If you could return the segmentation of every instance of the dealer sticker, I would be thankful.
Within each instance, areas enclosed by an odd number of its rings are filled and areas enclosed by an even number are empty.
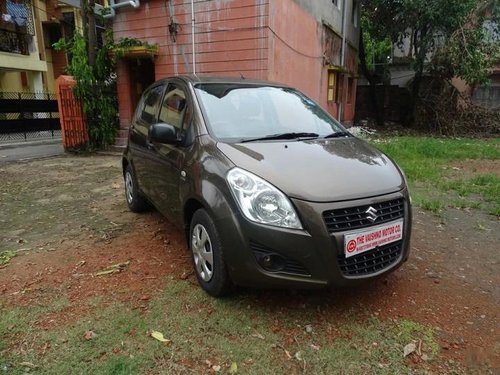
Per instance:
[[[397,241],[402,239],[403,233],[403,219],[390,223],[374,227],[367,228],[367,229],[350,233],[344,235],[344,252],[346,258],[362,253],[377,247]]]

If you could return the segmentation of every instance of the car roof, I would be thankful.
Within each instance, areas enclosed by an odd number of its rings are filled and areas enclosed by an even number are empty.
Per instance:
[[[239,84],[247,86],[250,85],[261,86],[290,87],[287,85],[283,84],[269,81],[252,79],[248,79],[243,76],[239,78],[237,77],[211,76],[213,75],[195,75],[192,74],[188,75],[181,75],[166,77],[160,80],[159,82],[177,78],[194,85],[199,84],[233,84],[237,85]]]

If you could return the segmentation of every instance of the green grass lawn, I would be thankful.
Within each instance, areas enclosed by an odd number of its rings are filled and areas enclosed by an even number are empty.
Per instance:
[[[294,295],[291,291],[274,292],[262,298],[258,292],[243,291],[223,300],[213,299],[187,281],[170,280],[167,269],[160,292],[145,291],[151,298],[137,306],[137,300],[111,303],[97,293],[95,297],[72,303],[65,297],[47,290],[43,291],[44,298],[30,306],[14,306],[0,299],[0,374],[169,374],[188,373],[289,374],[388,374],[431,373],[435,364],[443,364],[434,330],[404,318],[380,320],[360,302],[347,311],[324,299],[325,293]],[[438,213],[444,207],[477,208],[496,215],[500,214],[499,174],[493,169],[472,171],[465,163],[463,168],[454,169],[455,163],[469,160],[498,161],[500,157],[500,140],[441,139],[418,137],[390,137],[371,140],[375,145],[396,160],[406,172],[415,204]],[[31,207],[36,214],[24,218],[31,229],[22,235],[29,245],[42,235],[35,236],[38,220],[43,224],[43,241],[58,243],[66,234],[92,225],[94,236],[100,235],[110,220],[130,229],[139,217],[128,214],[121,203],[123,198],[113,186],[116,178],[121,178],[118,164],[96,158],[81,164],[83,171],[88,170],[90,161],[96,172],[87,176],[85,184],[79,182],[66,186],[54,182],[50,189],[26,190],[22,173],[9,172],[9,186],[15,188],[14,201],[3,208],[10,218]],[[413,364],[411,359],[403,358],[403,347],[410,343],[419,343],[427,359]],[[65,216],[67,191],[76,196],[82,221]],[[8,273],[13,252],[0,252],[0,266]],[[73,174],[75,160],[68,158],[69,167],[59,166],[58,177],[64,176],[66,184],[71,180],[60,173]],[[152,330],[161,332],[171,342],[163,344],[150,336]],[[86,307],[81,315],[67,314],[71,309],[82,304]],[[40,166],[33,162],[22,166],[36,174]],[[16,230],[22,224],[5,220],[7,229]],[[86,331],[93,331],[96,335],[89,340],[84,337]],[[101,174],[100,162],[109,167]],[[96,201],[100,202],[101,210],[93,210]],[[92,192],[92,200],[84,199],[87,192]],[[4,243],[7,250],[11,248],[12,243]],[[52,324],[41,324],[54,319]],[[106,207],[106,216],[100,212]]]
[[[272,374],[301,373],[322,374],[385,374],[408,373],[409,369],[403,355],[404,346],[412,342],[421,342],[422,351],[432,360],[439,350],[432,331],[412,321],[385,322],[374,318],[364,318],[352,311],[339,314],[332,325],[332,319],[322,319],[308,308],[289,308],[260,303],[246,295],[236,295],[229,299],[217,300],[210,297],[197,287],[185,282],[169,281],[158,295],[141,310],[120,304],[105,306],[99,298],[89,302],[93,312],[79,320],[47,330],[40,329],[36,322],[52,313],[58,313],[68,306],[68,300],[55,301],[50,307],[38,307],[10,309],[0,315],[0,373],[23,374],[28,370],[41,374],[127,374],[213,373],[213,366],[220,367],[220,373],[231,373],[231,365],[242,374]],[[149,335],[152,330],[160,331],[171,342],[167,344],[158,341]],[[84,333],[91,329],[96,335],[93,339],[84,339]],[[16,349],[6,351],[7,343]]]
[[[493,169],[499,165],[494,163],[489,170],[480,170],[476,171],[472,168],[462,168],[454,167],[455,163],[471,161],[500,161],[500,139],[453,139],[403,136],[372,139],[372,144],[392,157],[403,169],[409,181],[414,204],[437,213],[442,209],[447,207],[466,208],[480,208],[493,215],[500,215],[500,171]]]

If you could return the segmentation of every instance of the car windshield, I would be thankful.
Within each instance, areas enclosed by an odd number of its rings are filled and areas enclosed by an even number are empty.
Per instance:
[[[279,139],[306,139],[339,135],[349,136],[345,129],[315,103],[297,90],[282,87],[236,84],[228,84],[211,83],[195,85],[195,90],[211,132],[216,138],[231,142],[245,142]]]

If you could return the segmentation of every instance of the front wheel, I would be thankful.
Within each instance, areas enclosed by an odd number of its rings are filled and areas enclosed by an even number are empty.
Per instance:
[[[214,223],[208,213],[203,209],[199,209],[193,215],[190,226],[190,248],[192,255],[194,269],[200,286],[209,294],[216,297],[220,297],[228,294],[231,288],[231,283],[224,260],[222,250],[220,239]]]
[[[148,204],[144,197],[140,193],[138,187],[137,180],[134,173],[132,166],[129,164],[126,168],[124,173],[125,191],[125,195],[128,207],[133,212],[137,213],[142,212],[148,209]]]

